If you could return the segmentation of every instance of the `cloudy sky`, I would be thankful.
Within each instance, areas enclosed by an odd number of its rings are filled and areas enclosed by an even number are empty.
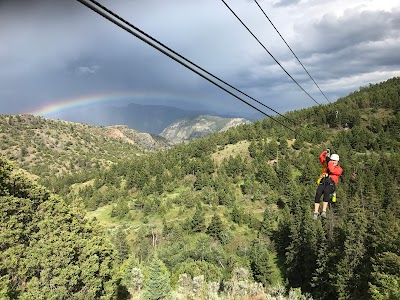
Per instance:
[[[233,97],[147,44],[116,26],[75,0],[0,0],[0,114],[34,113],[51,105],[59,105],[73,101],[100,98],[122,103],[121,94],[127,102],[164,104],[183,107],[188,105],[227,112],[253,111]],[[369,83],[375,83],[400,75],[400,1],[389,0],[257,0],[260,5],[331,102]],[[282,113],[291,110],[318,105],[299,88],[237,19],[221,0],[98,0],[104,5],[131,23],[188,59],[263,103]],[[328,103],[268,21],[254,0],[225,0],[265,47],[296,81],[320,104]],[[273,112],[256,104],[269,115]],[[238,94],[242,98],[254,104],[252,100]]]

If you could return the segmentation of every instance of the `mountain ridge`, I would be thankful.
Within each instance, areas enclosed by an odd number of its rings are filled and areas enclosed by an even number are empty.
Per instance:
[[[104,166],[123,158],[127,155],[141,155],[147,151],[154,151],[172,146],[172,144],[164,138],[146,133],[141,133],[127,127],[119,125],[102,127],[62,120],[49,119],[26,114],[24,115],[0,115],[0,136],[2,141],[0,152],[7,157],[18,162],[20,166],[37,175],[54,172],[59,175],[85,168],[90,169],[100,165]],[[74,163],[66,163],[66,161],[74,161]]]
[[[180,108],[172,106],[157,104],[153,105],[130,103],[122,107],[112,106],[104,106],[82,107],[75,108],[71,110],[63,112],[56,118],[74,122],[90,124],[96,126],[112,126],[116,124],[120,124],[125,125],[134,130],[141,132],[159,135],[163,130],[178,120],[186,118],[193,118],[202,115],[214,115],[226,118],[235,117],[224,114],[219,114],[216,112],[204,109],[200,110],[193,110]]]
[[[247,120],[242,118],[226,118],[215,116],[200,115],[191,119],[187,118],[178,120],[163,130],[160,134],[160,136],[164,137],[174,143],[185,142],[201,137],[204,137],[216,132],[220,132],[228,130],[230,128],[241,125],[251,123]]]
[[[184,130],[197,133],[188,136],[176,137],[171,134],[163,136],[138,131],[130,128],[126,125],[97,126],[84,123],[40,117],[27,114],[19,115],[0,115],[0,136],[3,141],[0,151],[9,158],[18,161],[21,167],[26,168],[37,175],[43,172],[50,172],[49,166],[60,174],[84,167],[93,167],[99,163],[104,166],[124,158],[122,151],[136,155],[141,155],[147,151],[157,151],[171,147],[176,143],[209,135],[218,131],[226,130],[233,126],[248,123],[245,119],[233,119],[211,116],[194,117],[185,119],[186,124]],[[89,158],[80,156],[75,160],[80,162],[74,166],[70,164],[64,165],[65,156],[75,157],[79,153],[91,153]],[[209,120],[207,126],[197,123],[199,119]],[[93,145],[97,143],[102,144],[103,150]],[[39,152],[46,153],[43,157],[38,157]],[[204,131],[198,131],[201,125]],[[49,159],[56,159],[51,164]],[[18,137],[16,131],[21,133]],[[121,151],[116,150],[121,147]]]

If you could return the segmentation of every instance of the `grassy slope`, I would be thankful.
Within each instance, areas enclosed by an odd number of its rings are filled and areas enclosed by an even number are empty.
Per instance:
[[[34,174],[44,177],[97,169],[108,166],[113,162],[128,156],[142,154],[142,150],[114,132],[104,127],[99,127],[82,124],[25,115],[0,115],[0,137],[2,141],[0,153],[14,161],[22,168]]]

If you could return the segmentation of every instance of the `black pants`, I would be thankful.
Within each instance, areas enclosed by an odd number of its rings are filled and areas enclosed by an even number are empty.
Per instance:
[[[335,190],[335,184],[330,182],[323,182],[321,181],[316,191],[315,199],[315,203],[320,203],[320,199],[323,193],[323,201],[325,202],[329,202],[331,201],[331,197],[330,196]]]

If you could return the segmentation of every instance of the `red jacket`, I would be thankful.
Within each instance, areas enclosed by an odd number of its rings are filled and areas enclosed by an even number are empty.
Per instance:
[[[343,170],[339,165],[335,166],[333,164],[331,160],[330,162],[330,159],[327,160],[326,156],[327,152],[328,151],[324,151],[320,154],[319,159],[320,161],[323,166],[324,166],[326,166],[325,168],[323,172],[325,174],[329,174],[329,176],[337,185],[340,175],[342,174]],[[327,166],[326,165],[326,162],[328,161]]]

